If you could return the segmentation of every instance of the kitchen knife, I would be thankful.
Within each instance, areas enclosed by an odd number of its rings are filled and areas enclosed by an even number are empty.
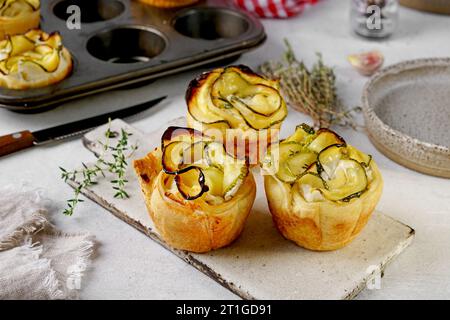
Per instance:
[[[0,157],[24,149],[34,146],[37,146],[83,134],[88,131],[106,123],[111,119],[123,118],[131,116],[146,110],[164,100],[167,97],[165,96],[141,104],[97,116],[81,120],[34,132],[28,131],[24,131],[11,134],[0,137]]]

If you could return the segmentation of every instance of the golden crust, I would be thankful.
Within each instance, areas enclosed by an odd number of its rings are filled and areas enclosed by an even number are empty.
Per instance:
[[[49,73],[41,79],[32,81],[28,81],[23,79],[18,78],[13,75],[0,75],[0,87],[4,87],[10,89],[21,90],[25,90],[35,88],[45,87],[50,85],[55,84],[63,80],[68,77],[71,73],[73,68],[73,64],[70,52],[65,48],[63,48],[60,53],[61,59],[60,65],[56,71]]]
[[[163,181],[169,177],[162,170],[160,162],[161,153],[159,149],[148,154],[145,158],[134,161],[134,168],[139,179],[149,213],[161,237],[171,246],[177,249],[200,253],[206,252],[226,246],[233,242],[241,233],[256,196],[256,188],[254,176],[250,173],[239,190],[231,200],[218,205],[210,205],[200,198],[192,201],[185,201],[171,194],[166,188]]]
[[[5,39],[7,35],[23,34],[32,29],[38,28],[40,23],[40,11],[38,10],[27,14],[23,14],[16,17],[8,17],[0,16],[0,40]]]
[[[149,5],[161,8],[173,8],[186,6],[191,5],[199,1],[200,0],[139,0],[139,1]]]
[[[317,251],[326,251],[339,249],[350,243],[361,231],[367,223],[381,196],[383,187],[383,181],[377,165],[372,160],[371,165],[373,179],[368,190],[359,198],[355,198],[348,202],[333,202],[328,200],[320,202],[306,202],[298,192],[293,192],[289,184],[284,183],[272,176],[265,176],[265,190],[273,220],[277,228],[284,237],[295,242],[298,246]]]

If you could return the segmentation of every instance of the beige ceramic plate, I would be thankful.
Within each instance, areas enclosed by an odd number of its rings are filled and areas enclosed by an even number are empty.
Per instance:
[[[364,89],[362,100],[365,120],[370,139],[378,149],[391,159],[407,167],[427,174],[450,178],[450,58],[436,58],[408,61],[385,68],[372,77]]]

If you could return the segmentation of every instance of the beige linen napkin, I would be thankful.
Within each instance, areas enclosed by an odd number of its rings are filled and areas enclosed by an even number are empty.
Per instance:
[[[18,190],[11,187],[0,188],[0,299],[75,299],[81,286],[81,277],[88,266],[94,249],[94,237],[86,233],[74,234],[67,234],[56,230],[49,222],[47,216],[47,211],[51,203],[42,196],[42,191],[22,187]]]

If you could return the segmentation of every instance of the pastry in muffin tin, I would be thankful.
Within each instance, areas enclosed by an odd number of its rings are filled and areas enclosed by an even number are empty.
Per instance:
[[[141,2],[149,5],[152,6],[160,8],[172,8],[183,7],[188,6],[194,4],[200,0],[138,0]]]
[[[5,39],[7,35],[22,34],[32,29],[35,29],[39,27],[40,19],[40,0],[0,0],[0,40]]]
[[[73,65],[71,55],[67,49],[63,46],[61,36],[57,33],[48,34],[40,30],[35,29],[20,35],[8,36],[7,39],[0,41],[0,87],[11,89],[23,90],[48,86],[59,82],[66,78],[71,72]]]

